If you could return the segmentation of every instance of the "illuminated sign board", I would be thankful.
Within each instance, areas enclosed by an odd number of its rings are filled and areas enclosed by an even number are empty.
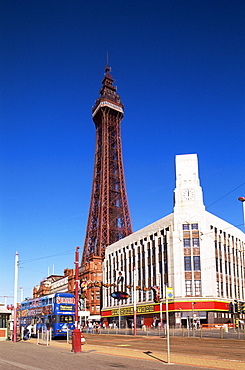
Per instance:
[[[154,312],[154,305],[142,305],[144,306],[140,306],[136,307],[136,312],[137,314],[150,313]],[[127,315],[133,315],[134,313],[134,308],[132,307],[123,307],[121,308],[120,309],[120,315],[124,316]],[[112,309],[112,316],[118,316],[119,314],[119,310],[117,307],[116,309]]]
[[[59,311],[73,311],[73,306],[71,305],[60,305],[59,309],[61,310]]]
[[[56,297],[56,303],[59,304],[75,304],[75,298],[73,297]]]

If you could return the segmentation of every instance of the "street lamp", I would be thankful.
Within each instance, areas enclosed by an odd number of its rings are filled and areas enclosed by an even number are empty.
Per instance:
[[[245,197],[240,197],[237,199],[243,203],[243,208],[244,222],[244,229],[245,227]]]
[[[195,302],[192,302],[192,328],[194,334],[194,308]]]

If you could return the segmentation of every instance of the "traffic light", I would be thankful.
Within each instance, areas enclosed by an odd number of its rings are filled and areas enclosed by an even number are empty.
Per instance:
[[[150,288],[153,290],[153,299],[155,303],[159,303],[160,301],[160,287],[156,286],[154,286]]]
[[[236,301],[234,301],[234,313],[238,313],[238,302]]]
[[[237,304],[237,313],[240,314],[241,310],[241,302],[238,301]]]
[[[80,280],[80,292],[81,298],[86,298],[87,296],[88,282],[85,280]]]
[[[234,309],[233,302],[230,302],[229,305],[229,313],[233,313],[232,314],[234,313]]]
[[[240,312],[243,314],[245,314],[245,302],[241,302],[240,305],[241,303],[240,308]]]

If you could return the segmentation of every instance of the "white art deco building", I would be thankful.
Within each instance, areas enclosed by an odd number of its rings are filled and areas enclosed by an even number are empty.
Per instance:
[[[164,322],[165,318],[165,284],[173,288],[174,299],[169,302],[170,324],[178,326],[188,326],[190,322],[199,320],[201,324],[230,323],[235,319],[229,312],[229,303],[236,301],[245,301],[245,234],[239,229],[216,216],[206,211],[203,202],[203,193],[200,185],[198,171],[198,162],[196,154],[176,155],[176,187],[174,193],[174,211],[169,215],[130,235],[107,247],[103,267],[103,281],[108,287],[103,289],[103,300],[102,319],[109,323],[118,321],[120,307],[120,319],[122,325],[130,325],[133,319],[133,292],[134,276],[136,275],[137,326],[156,324],[162,315]],[[111,293],[116,290],[130,293],[130,298],[119,301],[111,297]],[[152,286],[160,286],[163,304],[154,303]],[[117,281],[119,271],[123,279]]]

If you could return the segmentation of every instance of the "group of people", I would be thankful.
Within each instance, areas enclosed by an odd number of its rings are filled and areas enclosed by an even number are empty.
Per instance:
[[[97,330],[96,331],[96,333],[99,333],[100,325],[99,323],[95,323],[89,322],[88,325],[88,333],[92,334],[93,329]]]

